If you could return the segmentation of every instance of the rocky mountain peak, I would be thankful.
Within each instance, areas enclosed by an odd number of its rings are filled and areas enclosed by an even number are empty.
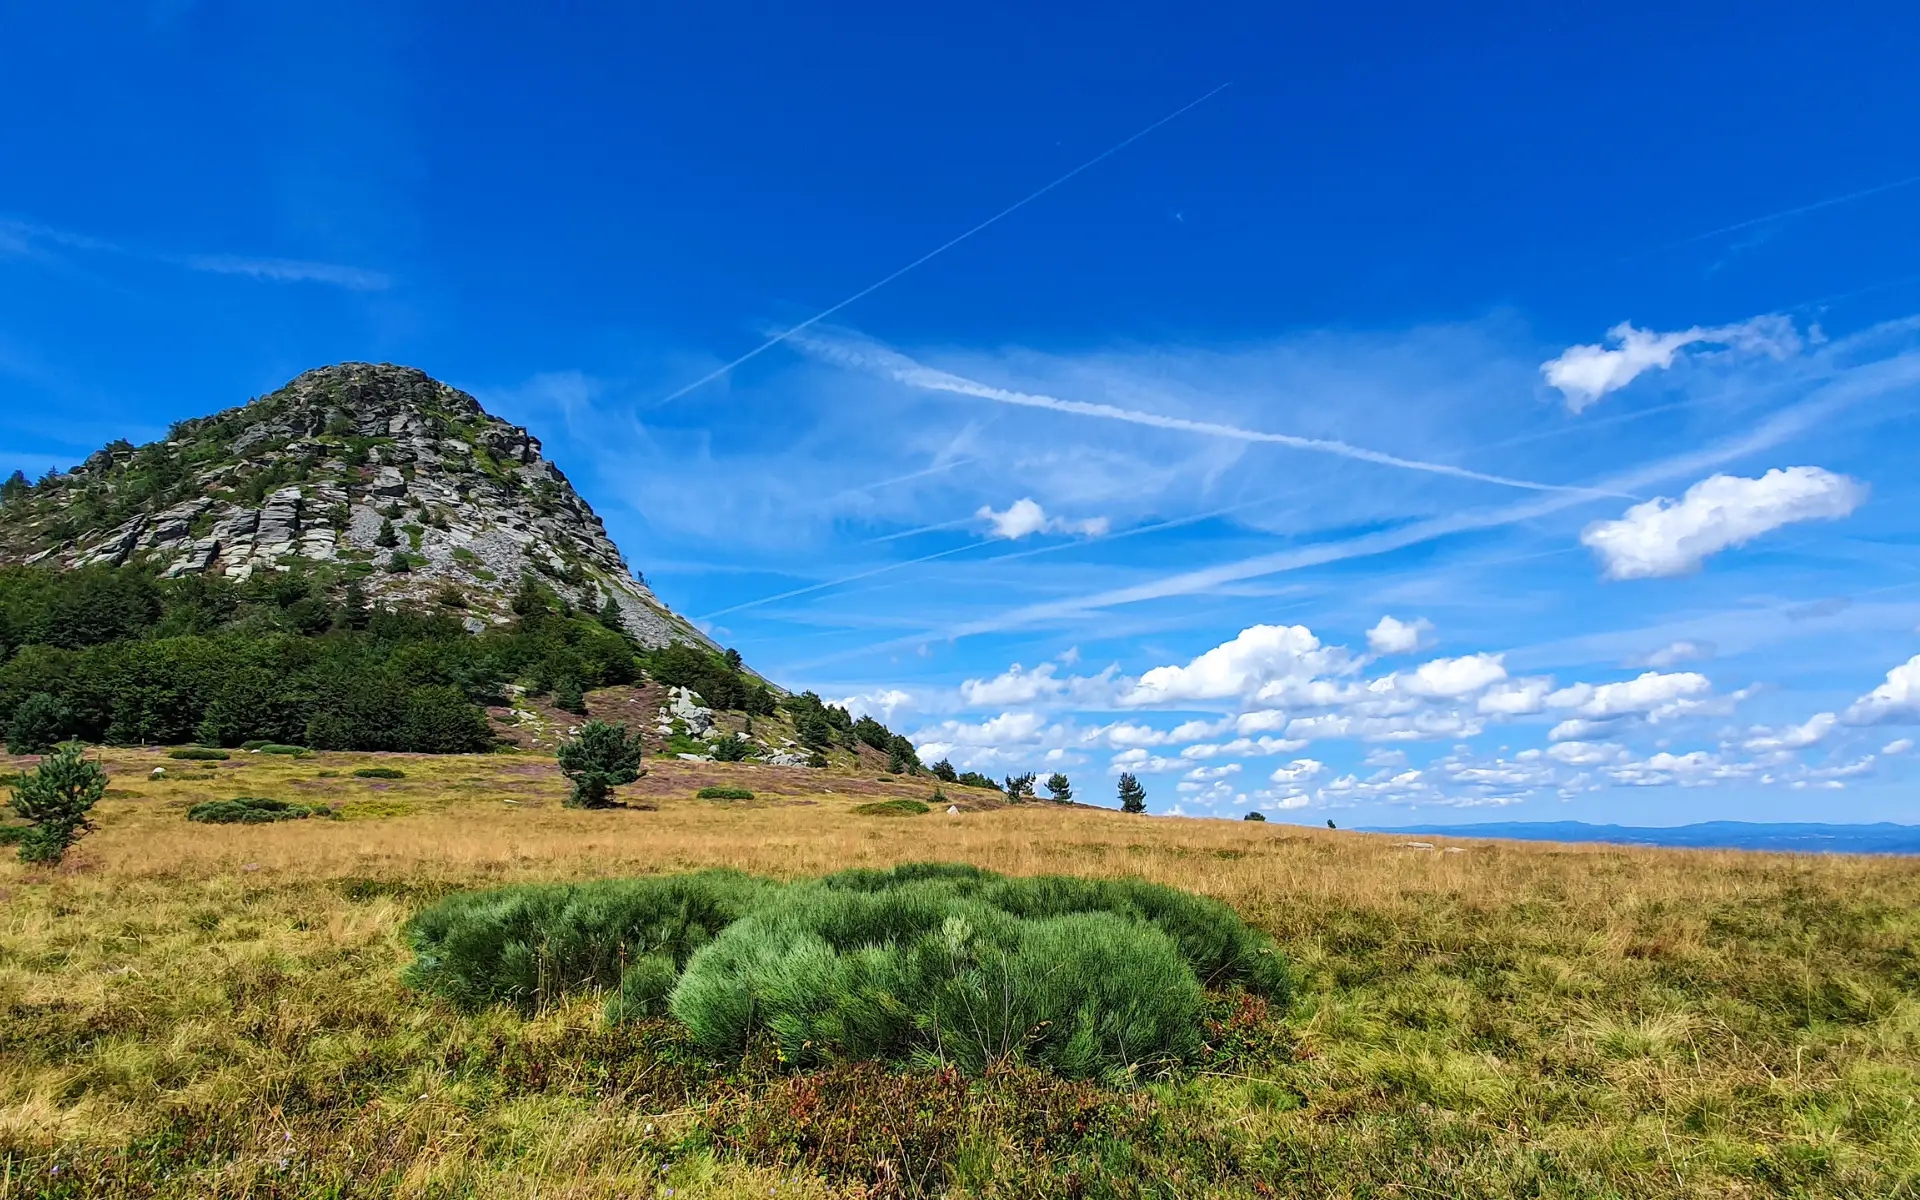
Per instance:
[[[117,440],[68,473],[52,473],[32,487],[11,484],[0,506],[0,561],[59,565],[147,563],[167,577],[207,573],[242,580],[259,571],[322,566],[360,580],[371,598],[458,608],[474,630],[509,618],[509,599],[523,575],[532,574],[576,606],[599,609],[611,597],[628,629],[646,645],[710,641],[659,601],[627,563],[595,514],[527,430],[489,415],[475,398],[414,368],[388,364],[342,363],[305,372],[284,386],[238,407],[175,424],[165,440],[138,447]]]

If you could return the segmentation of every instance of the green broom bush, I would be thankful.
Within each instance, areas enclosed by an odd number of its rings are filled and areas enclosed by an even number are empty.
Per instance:
[[[1164,1072],[1198,1053],[1204,990],[1237,985],[1283,1003],[1291,990],[1287,966],[1270,942],[1223,904],[1143,881],[1005,877],[958,864],[911,864],[888,871],[856,870],[786,886],[728,871],[575,884],[517,886],[451,897],[418,914],[409,930],[417,954],[406,980],[468,1009],[504,1002],[529,1013],[569,993],[607,990],[606,1017],[615,1022],[667,1014],[684,1024],[702,1049],[715,1056],[739,1056],[755,1038],[770,1037],[791,1067],[847,1058],[944,1063],[975,1073],[996,1062],[1028,1062],[1070,1077],[1129,1078]]]

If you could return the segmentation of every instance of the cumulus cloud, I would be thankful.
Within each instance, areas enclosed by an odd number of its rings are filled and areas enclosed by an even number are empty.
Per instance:
[[[1849,707],[1842,717],[1846,723],[1855,725],[1920,723],[1920,654],[1889,670],[1883,683]]]
[[[1775,730],[1756,728],[1744,743],[1746,750],[1758,752],[1776,752],[1802,749],[1820,742],[1835,728],[1838,719],[1834,713],[1822,711],[1801,724]]]
[[[961,686],[962,697],[970,706],[995,707],[1031,703],[1039,699],[1060,694],[1067,689],[1066,681],[1054,677],[1056,666],[1052,663],[1044,663],[1030,672],[1023,669],[1020,663],[1013,663],[1008,671],[990,680],[968,679]]]
[[[1529,715],[1543,710],[1547,696],[1553,689],[1553,680],[1548,677],[1531,677],[1523,679],[1509,680],[1489,689],[1480,696],[1476,705],[1479,712],[1492,715],[1505,716]]]
[[[1572,346],[1540,366],[1547,383],[1561,392],[1570,411],[1577,413],[1649,370],[1670,368],[1686,347],[1709,343],[1748,353],[1765,353],[1781,359],[1799,351],[1801,341],[1788,318],[1768,316],[1729,326],[1664,333],[1636,328],[1628,321],[1609,329],[1604,344]]]
[[[1368,645],[1374,654],[1389,655],[1411,653],[1431,643],[1432,623],[1423,617],[1409,622],[1403,622],[1389,615],[1383,615],[1377,624],[1367,631]]]
[[[1602,561],[1608,579],[1631,579],[1675,576],[1698,570],[1704,558],[1787,524],[1812,520],[1835,520],[1849,515],[1867,498],[1866,485],[1814,466],[1771,470],[1757,479],[1717,474],[1694,484],[1678,502],[1662,497],[1632,507],[1618,520],[1594,522],[1580,536]]]
[[[1212,767],[1196,767],[1186,773],[1185,779],[1196,782],[1209,782],[1223,779],[1241,772],[1243,768],[1240,763],[1230,763]]]
[[[1549,707],[1572,710],[1572,716],[1601,721],[1632,715],[1644,716],[1655,721],[1681,715],[1697,707],[1712,690],[1711,682],[1703,675],[1692,672],[1664,673],[1648,671],[1632,680],[1599,685],[1577,683],[1549,694],[1545,700]]]
[[[990,506],[982,506],[974,516],[988,523],[990,536],[1014,541],[1036,533],[1056,533],[1079,534],[1091,537],[1103,536],[1109,531],[1110,523],[1106,516],[1075,520],[1048,515],[1040,504],[1030,498],[1023,498],[1014,502],[1003,512],[994,511]]]
[[[1717,646],[1711,641],[1680,640],[1645,655],[1637,655],[1628,659],[1624,665],[1636,668],[1648,667],[1663,669],[1694,661],[1701,661],[1713,658],[1717,652]]]
[[[1137,705],[1223,699],[1242,696],[1275,681],[1309,682],[1323,673],[1345,669],[1349,658],[1339,647],[1324,648],[1318,638],[1304,626],[1255,625],[1244,630],[1233,639],[1201,654],[1185,666],[1161,666],[1145,672],[1122,702]]]
[[[1436,659],[1422,665],[1410,675],[1395,677],[1399,687],[1416,695],[1437,698],[1457,698],[1477,692],[1508,677],[1500,654],[1480,653],[1461,657]]]
[[[875,715],[884,722],[890,719],[895,710],[911,705],[914,697],[906,691],[890,688],[881,688],[871,692],[847,697],[829,702],[847,710],[852,716]]]
[[[1271,782],[1279,784],[1297,784],[1316,777],[1324,771],[1326,765],[1314,759],[1300,758],[1274,770],[1269,777]]]
[[[1890,742],[1881,749],[1880,754],[1888,756],[1896,756],[1909,752],[1913,747],[1914,743],[1912,739],[1903,737]]]

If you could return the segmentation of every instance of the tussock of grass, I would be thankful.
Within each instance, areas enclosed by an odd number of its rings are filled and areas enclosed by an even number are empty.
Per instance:
[[[931,811],[928,805],[920,801],[905,797],[862,804],[855,807],[853,811],[858,814],[874,816],[905,816],[924,815]]]
[[[355,778],[394,780],[405,778],[405,771],[396,768],[382,767],[367,767],[354,770],[352,774]]]
[[[749,789],[727,786],[704,786],[695,793],[695,798],[713,800],[752,800],[756,795]]]
[[[710,1054],[737,1057],[757,1034],[776,1038],[783,1062],[800,1066],[841,1057],[949,1063],[975,1075],[993,1064],[1027,1060],[1075,1078],[1161,1070],[1191,1060],[1199,1047],[1202,984],[1244,983],[1270,998],[1285,999],[1289,983],[1284,963],[1269,942],[1224,905],[1137,880],[1011,879],[964,866],[920,863],[890,871],[852,871],[789,886],[721,872],[552,887],[522,887],[451,898],[417,917],[409,982],[469,1008],[500,1000],[531,1011],[569,991],[616,988],[607,1009],[614,1020],[671,1012]]]
[[[187,820],[198,823],[239,824],[262,824],[330,815],[329,807],[299,805],[276,799],[255,797],[237,797],[232,799],[208,801],[193,805],[188,811]]]

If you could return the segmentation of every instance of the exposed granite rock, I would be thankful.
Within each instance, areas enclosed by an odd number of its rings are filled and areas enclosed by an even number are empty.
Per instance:
[[[56,561],[67,567],[146,560],[170,577],[210,572],[241,580],[260,570],[287,570],[299,562],[332,563],[359,574],[375,600],[431,602],[449,583],[464,593],[468,625],[508,620],[508,601],[521,575],[531,572],[579,608],[597,609],[611,596],[630,632],[644,644],[712,643],[686,620],[666,608],[628,565],[596,516],[527,431],[488,415],[475,399],[414,369],[383,364],[346,363],[311,371],[247,405],[176,425],[166,441],[135,449],[121,441],[90,456],[81,468],[36,487],[30,500],[0,509],[0,562]],[[83,494],[89,511],[119,512],[98,528],[72,528]],[[377,545],[382,526],[389,518],[400,541],[394,548]],[[383,570],[397,550],[406,556],[407,572]]]

